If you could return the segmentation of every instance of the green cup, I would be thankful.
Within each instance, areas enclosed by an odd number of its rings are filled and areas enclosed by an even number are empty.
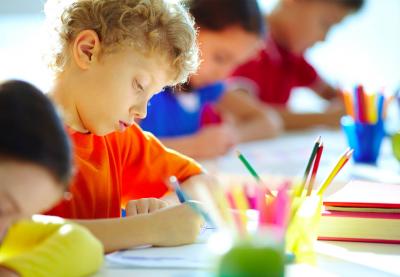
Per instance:
[[[393,134],[391,139],[392,143],[393,153],[397,160],[400,161],[400,132],[396,132],[398,133]]]
[[[222,277],[233,277],[262,276],[281,277],[285,275],[285,263],[284,244],[273,239],[269,236],[259,235],[252,235],[251,237],[237,241],[221,258],[218,265],[217,276]]]

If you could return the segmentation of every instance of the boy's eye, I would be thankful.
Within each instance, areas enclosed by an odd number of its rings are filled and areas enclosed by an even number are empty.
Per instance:
[[[133,87],[136,89],[141,91],[142,92],[144,91],[143,86],[136,80],[134,80],[133,83]]]
[[[226,63],[227,62],[227,58],[223,55],[217,53],[217,54],[214,55],[214,58],[215,62],[222,64]]]

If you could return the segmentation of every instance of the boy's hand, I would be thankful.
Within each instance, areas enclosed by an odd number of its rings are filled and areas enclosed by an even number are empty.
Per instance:
[[[167,202],[160,199],[154,198],[141,198],[143,199],[133,200],[129,201],[126,206],[126,216],[133,216],[141,214],[145,214],[152,213],[156,211],[164,208],[168,206]]]
[[[159,246],[173,246],[194,243],[200,231],[203,222],[201,216],[196,213],[188,204],[182,204],[180,205],[172,206],[155,212],[149,216],[151,223],[152,229],[151,233],[153,233],[152,245]]]
[[[234,125],[230,124],[217,124],[215,125],[209,125],[204,127],[199,131],[195,137],[195,145],[199,152],[198,158],[213,158],[217,156],[226,154],[231,148],[239,142],[238,136],[235,129]]]

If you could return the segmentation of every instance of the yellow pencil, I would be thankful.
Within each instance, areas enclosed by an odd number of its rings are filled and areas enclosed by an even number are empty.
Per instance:
[[[372,93],[374,94],[368,94],[367,97],[367,101],[368,109],[367,107],[368,121],[369,123],[374,124],[376,123],[378,118],[377,111],[376,97],[376,93]]]
[[[233,187],[232,192],[233,197],[236,205],[236,209],[238,210],[240,218],[241,218],[242,226],[245,230],[243,231],[246,231],[248,222],[246,213],[249,208],[249,205],[246,197],[244,193],[243,187],[237,185]]]
[[[230,210],[229,204],[224,191],[223,189],[217,186],[213,189],[212,193],[216,200],[216,204],[219,211],[223,220],[224,220],[225,224],[231,227],[232,227],[234,220],[232,213]]]
[[[348,160],[349,160],[353,153],[353,149],[348,148],[340,158],[339,160],[331,172],[323,183],[318,191],[318,195],[322,195],[337,174]]]

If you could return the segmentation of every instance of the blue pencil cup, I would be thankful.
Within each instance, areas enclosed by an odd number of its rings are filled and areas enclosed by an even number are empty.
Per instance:
[[[381,146],[382,141],[385,135],[384,125],[382,120],[381,120],[374,124],[356,122],[349,116],[344,116],[341,120],[341,125],[346,135],[348,142],[349,146],[354,150],[353,156],[353,160],[357,163],[373,164],[374,165],[376,164],[379,154]]]

